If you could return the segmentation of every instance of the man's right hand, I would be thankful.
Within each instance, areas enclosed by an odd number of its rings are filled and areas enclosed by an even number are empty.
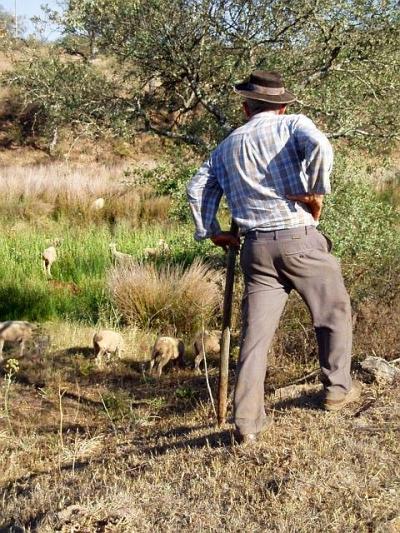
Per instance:
[[[227,231],[223,231],[216,235],[211,237],[211,239],[214,245],[222,247],[226,252],[229,246],[239,250],[240,245],[240,241],[239,237]]]

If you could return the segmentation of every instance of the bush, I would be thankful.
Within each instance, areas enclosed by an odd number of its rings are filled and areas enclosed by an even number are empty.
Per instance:
[[[171,202],[169,214],[172,219],[181,222],[190,222],[192,219],[190,209],[187,201],[186,186],[190,178],[194,175],[197,170],[196,166],[179,163],[174,165],[163,165],[142,174],[141,180],[152,186],[156,194],[162,197],[168,196]]]
[[[327,197],[321,228],[332,240],[334,244],[333,252],[341,258],[347,285],[352,297],[355,302],[372,297],[389,301],[400,288],[400,236],[399,232],[400,216],[389,202],[377,191],[368,171],[367,165],[355,153],[351,156],[338,157],[333,178],[333,194]]]
[[[126,323],[147,329],[151,328],[165,334],[184,335],[193,334],[202,324],[207,322],[216,310],[221,301],[221,274],[197,259],[191,266],[186,269],[181,265],[166,265],[158,268],[152,264],[143,264],[137,263],[127,266],[117,266],[111,272],[109,278],[109,286],[116,306]]]
[[[40,56],[27,58],[18,62],[13,73],[5,76],[5,81],[16,90],[16,96],[25,112],[22,126],[26,135],[43,135],[55,143],[57,128],[61,126],[71,127],[75,131],[86,135],[101,134],[108,132],[116,133],[121,136],[132,136],[131,126],[133,107],[119,98],[117,87],[88,62],[72,62],[53,54],[46,57]]]

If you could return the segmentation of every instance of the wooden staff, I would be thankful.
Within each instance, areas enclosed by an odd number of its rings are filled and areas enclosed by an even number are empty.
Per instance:
[[[224,296],[223,313],[222,333],[221,342],[219,377],[218,402],[218,426],[224,424],[226,420],[228,389],[229,363],[230,346],[232,305],[234,280],[236,257],[238,250],[233,247],[229,247],[227,255],[227,260],[226,279]],[[230,233],[236,236],[238,235],[238,227],[232,219]]]

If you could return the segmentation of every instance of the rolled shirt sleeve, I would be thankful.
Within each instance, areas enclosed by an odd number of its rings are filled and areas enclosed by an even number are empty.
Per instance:
[[[196,230],[194,236],[196,240],[201,240],[217,234],[221,231],[216,215],[223,192],[212,170],[211,158],[203,164],[187,185],[187,194],[195,225]]]
[[[301,153],[303,157],[303,170],[307,177],[307,193],[312,193],[324,195],[331,193],[330,178],[333,166],[333,149],[328,139],[315,125],[312,121],[303,115],[300,115],[295,131],[296,141]]]

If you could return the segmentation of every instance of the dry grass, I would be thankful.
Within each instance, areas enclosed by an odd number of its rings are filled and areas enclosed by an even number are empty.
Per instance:
[[[171,198],[168,196],[160,196],[158,197],[153,197],[143,200],[142,204],[142,208],[140,219],[142,223],[154,221],[161,222],[168,220],[169,213],[171,206]]]
[[[192,334],[202,323],[206,323],[220,303],[222,275],[197,259],[191,266],[185,269],[182,265],[165,265],[158,267],[153,264],[133,263],[129,265],[116,266],[110,273],[109,284],[113,299],[118,310],[127,323],[136,325],[146,329],[158,329],[163,326],[162,334]]]
[[[121,211],[123,215],[129,214],[136,219],[140,201],[137,192],[130,190],[125,186],[110,178],[113,174],[122,175],[121,170],[111,170],[104,167],[96,167],[84,170],[60,164],[51,166],[20,168],[4,168],[0,178],[0,208],[3,215],[11,214],[30,219],[42,216],[69,214],[78,219],[99,216],[99,212],[90,207],[96,198],[103,197],[106,201],[105,211],[107,212],[107,205],[112,203],[112,207],[116,212]]]
[[[125,220],[133,226],[154,220],[162,222],[168,218],[170,198],[154,197],[149,187],[136,185],[134,178],[128,181],[124,178],[122,167],[109,168],[98,165],[84,169],[64,164],[54,164],[50,166],[28,167],[7,167],[3,169],[0,178],[0,216],[24,219],[31,221],[50,217],[57,219],[64,216],[73,219],[75,225],[89,222]],[[100,210],[94,209],[92,204],[98,198],[105,198],[105,207]]]
[[[50,163],[50,156],[45,152],[29,146],[25,146],[21,147],[15,147],[11,150],[7,149],[0,149],[0,169],[14,166],[15,160],[24,162],[23,166],[40,165],[44,165]],[[9,137],[8,133],[3,133],[2,136],[7,144]]]
[[[325,529],[330,532],[393,532],[399,517],[400,473],[398,458],[398,439],[400,428],[400,388],[396,385],[385,388],[374,385],[364,386],[362,402],[338,414],[318,410],[318,384],[300,386],[290,395],[275,394],[268,399],[268,406],[274,417],[274,424],[265,441],[252,450],[231,445],[231,425],[215,429],[203,377],[193,376],[191,369],[168,373],[158,382],[143,376],[132,365],[121,364],[102,374],[92,368],[84,369],[82,352],[61,353],[60,347],[84,342],[90,331],[52,325],[57,341],[34,375],[31,361],[23,364],[9,391],[11,433],[4,415],[0,422],[0,484],[3,492],[0,526],[4,530],[50,532],[56,531],[71,532],[181,531],[312,532]],[[216,389],[216,371],[211,371],[211,386]],[[4,397],[5,380],[0,391]]]
[[[63,354],[80,354],[84,356],[93,355],[93,346],[92,341],[93,335],[96,330],[101,328],[108,329],[115,329],[115,326],[111,321],[100,322],[96,327],[87,326],[73,322],[59,322],[47,323],[43,326],[50,336],[52,340],[51,346],[54,353]],[[135,327],[130,327],[120,330],[124,340],[124,346],[122,354],[122,360],[126,362],[136,362],[147,361],[150,356],[150,350],[155,338],[154,334],[148,331],[141,330]]]
[[[400,357],[400,294],[395,294],[389,303],[365,300],[359,307],[356,319],[354,335],[355,341],[355,351],[359,356],[370,355],[375,355],[390,360]]]

